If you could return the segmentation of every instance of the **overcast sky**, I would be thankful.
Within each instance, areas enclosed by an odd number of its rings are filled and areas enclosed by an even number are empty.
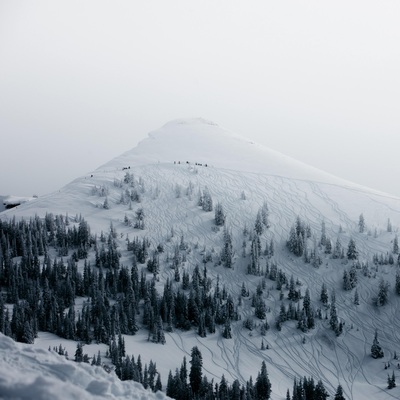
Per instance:
[[[346,179],[400,196],[400,4],[399,0],[371,1],[367,0],[325,1],[260,1],[90,0],[69,1],[0,0],[0,194],[42,195],[55,190],[133,147],[151,131],[176,118],[203,117],[255,141]]]

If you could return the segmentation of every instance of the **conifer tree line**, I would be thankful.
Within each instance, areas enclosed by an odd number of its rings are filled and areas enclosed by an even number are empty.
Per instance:
[[[162,244],[152,251],[148,238],[127,240],[127,249],[132,252],[132,264],[130,268],[120,265],[120,255],[116,242],[116,232],[111,223],[108,234],[101,233],[100,237],[91,235],[89,226],[81,216],[71,221],[67,216],[47,214],[43,221],[36,217],[26,221],[0,222],[0,267],[0,284],[7,298],[1,297],[1,331],[23,342],[32,343],[39,330],[52,332],[62,337],[89,343],[93,340],[107,344],[118,334],[135,334],[142,325],[149,330],[149,340],[159,343],[165,343],[164,330],[196,328],[201,337],[215,333],[217,325],[224,326],[225,336],[229,338],[230,323],[238,320],[238,303],[218,281],[213,283],[207,275],[207,259],[203,268],[196,266],[190,276],[181,266],[187,248],[183,236],[172,260],[176,272],[174,281],[166,280],[162,296],[157,291],[155,285],[160,263],[159,256],[163,251]],[[232,262],[232,245],[229,231],[224,228],[224,245],[221,255],[221,262],[229,268]],[[256,317],[265,318],[265,303],[260,293],[254,303]],[[75,300],[77,296],[89,298],[78,313],[75,309]],[[5,301],[14,305],[12,320],[3,305]],[[87,260],[90,251],[94,254],[94,266]],[[83,271],[78,271],[78,260],[83,260]],[[153,279],[148,279],[146,271],[153,273]],[[139,272],[139,264],[143,265]]]

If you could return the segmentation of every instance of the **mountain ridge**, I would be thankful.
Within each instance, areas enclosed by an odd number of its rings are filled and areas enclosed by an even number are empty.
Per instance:
[[[98,170],[117,165],[121,167],[131,164],[135,166],[144,164],[149,161],[154,163],[163,162],[178,162],[203,163],[220,168],[287,177],[295,179],[307,180],[351,186],[363,187],[323,171],[257,143],[243,136],[231,132],[210,121],[200,118],[179,119],[168,122],[159,129],[150,132],[148,138],[143,140],[134,148],[99,167]]]

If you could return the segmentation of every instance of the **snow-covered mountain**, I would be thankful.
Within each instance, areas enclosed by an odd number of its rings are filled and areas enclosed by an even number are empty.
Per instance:
[[[292,388],[294,377],[313,376],[315,380],[321,379],[330,394],[341,384],[347,399],[394,399],[400,397],[400,389],[387,390],[387,375],[397,371],[397,361],[392,358],[400,349],[399,296],[394,292],[397,257],[393,252],[393,246],[400,223],[400,199],[338,178],[224,130],[214,123],[201,119],[172,121],[151,134],[136,147],[90,173],[75,180],[58,191],[2,213],[1,218],[43,216],[47,213],[68,215],[72,222],[76,215],[82,215],[89,224],[92,234],[110,231],[110,223],[117,232],[122,265],[131,266],[132,254],[126,250],[127,239],[148,237],[154,250],[159,244],[165,248],[160,255],[160,271],[157,287],[161,295],[166,279],[175,280],[171,263],[175,250],[183,241],[186,251],[180,270],[191,273],[196,265],[207,266],[207,273],[213,282],[219,281],[236,301],[240,296],[243,284],[254,294],[262,277],[248,274],[252,234],[259,211],[268,205],[268,229],[265,225],[259,236],[262,249],[273,241],[274,256],[260,254],[261,271],[265,271],[267,262],[275,264],[290,278],[293,274],[303,295],[309,289],[314,309],[319,309],[323,319],[317,319],[315,328],[305,332],[297,329],[295,321],[285,321],[280,331],[274,326],[282,303],[288,308],[287,287],[276,290],[276,282],[266,277],[263,296],[268,308],[267,318],[271,328],[264,337],[260,335],[260,321],[255,318],[250,296],[243,298],[237,306],[241,320],[232,322],[232,340],[221,337],[222,327],[217,327],[216,333],[201,337],[194,330],[166,332],[165,346],[147,341],[148,334],[144,329],[125,340],[129,355],[140,353],[144,359],[156,361],[165,385],[169,370],[179,366],[183,356],[189,357],[191,348],[197,345],[202,352],[204,372],[211,379],[219,380],[223,374],[230,383],[237,378],[244,383],[251,375],[255,377],[262,361],[266,362],[272,385],[272,399],[285,398],[287,388]],[[326,231],[326,236],[333,245],[339,240],[346,252],[350,238],[355,241],[359,254],[357,266],[359,305],[354,304],[354,290],[343,290],[343,275],[354,263],[346,258],[333,259],[320,245],[323,224]],[[286,244],[297,217],[309,225],[311,235],[307,240],[309,254],[321,261],[317,267],[290,253]],[[216,226],[214,211],[206,212],[199,205],[199,197],[206,195],[211,197],[214,207],[220,202],[226,215],[225,226],[231,235],[233,252],[232,269],[221,265],[221,252],[224,245],[224,228]],[[344,332],[338,337],[329,327],[329,306],[319,302],[323,282],[327,287],[330,295],[335,290],[337,312]],[[374,304],[381,278],[390,284],[388,304],[377,308]],[[374,360],[369,353],[376,329],[385,354],[384,359]],[[40,332],[33,347],[47,349],[50,335]],[[373,255],[394,258],[394,263],[373,264]],[[144,212],[144,229],[134,228],[139,208]],[[253,319],[256,327],[251,331],[243,327],[243,320]],[[359,220],[361,213],[365,221],[366,228],[360,233]],[[259,350],[263,341],[269,350]]]

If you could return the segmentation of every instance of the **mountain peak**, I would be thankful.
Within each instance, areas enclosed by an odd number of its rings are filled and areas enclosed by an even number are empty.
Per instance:
[[[210,120],[200,117],[196,117],[198,118],[183,118],[172,120],[166,123],[163,127],[170,127],[178,125],[205,125],[218,126],[218,124]]]
[[[346,185],[350,183],[280,153],[265,146],[257,144],[251,140],[224,129],[214,122],[203,118],[189,118],[172,120],[156,130],[149,133],[147,138],[143,140],[134,148],[99,168],[99,170],[162,163],[187,162],[191,164],[200,163],[213,167],[238,171],[280,176],[289,178]]]

